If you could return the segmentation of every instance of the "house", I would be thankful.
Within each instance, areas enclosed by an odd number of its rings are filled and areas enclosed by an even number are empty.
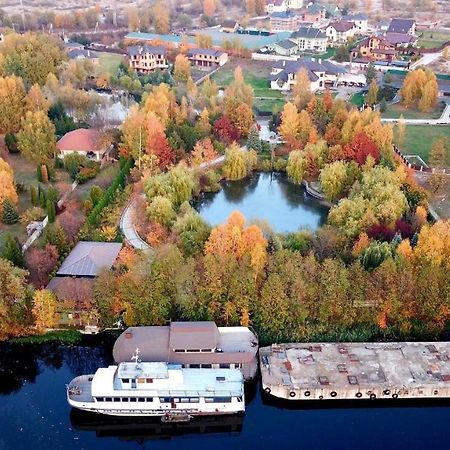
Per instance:
[[[187,56],[189,60],[193,66],[202,67],[213,68],[223,66],[228,60],[228,54],[220,50],[216,50],[209,48],[196,48],[188,51]]]
[[[301,17],[295,13],[290,11],[285,12],[275,12],[270,15],[270,28],[272,31],[276,31],[280,32],[285,31],[295,31],[299,26],[301,19]]]
[[[68,53],[73,50],[84,50],[84,45],[77,42],[72,42],[66,41],[63,43],[64,49],[64,50]]]
[[[301,10],[302,22],[306,22],[315,23],[323,21],[326,17],[326,10],[324,6],[314,3],[309,5]]]
[[[417,37],[409,34],[399,33],[387,32],[384,37],[385,41],[392,46],[397,49],[401,48],[405,48],[415,46],[417,42]]]
[[[99,58],[93,53],[89,50],[83,49],[73,49],[69,51],[68,50],[68,55],[71,60],[88,60],[92,62],[94,64],[98,64],[99,62]]]
[[[414,19],[392,18],[389,26],[386,33],[394,33],[409,34],[414,36],[416,31],[416,23]]]
[[[352,58],[357,58],[355,59],[364,58],[373,61],[391,61],[397,59],[397,55],[398,53],[394,46],[385,40],[382,36],[373,35],[366,38],[362,41],[359,44],[352,52]]]
[[[298,47],[296,43],[289,39],[285,39],[285,40],[280,41],[273,44],[273,48],[276,53],[283,56],[290,56],[297,53],[298,51]]]
[[[285,0],[268,0],[266,7],[266,12],[270,15],[277,12],[286,12],[288,8]]]
[[[245,379],[250,380],[255,377],[258,367],[257,355],[258,347],[258,338],[250,328],[240,326],[234,327],[217,327],[214,322],[206,321],[202,322],[172,322],[166,326],[148,326],[127,328],[117,339],[113,348],[113,357],[117,363],[129,360],[134,351],[139,348],[141,358],[145,361],[165,362],[172,364],[179,364],[187,368],[227,368],[240,369]]]
[[[325,33],[329,41],[336,44],[345,44],[350,38],[354,36],[355,32],[355,26],[353,22],[343,21],[334,21],[329,24],[325,29]]]
[[[342,20],[350,22],[353,22],[355,26],[355,33],[358,34],[363,34],[367,32],[368,28],[368,18],[367,14],[363,13],[355,13],[357,14],[352,14],[346,15],[342,17]]]
[[[294,42],[295,42],[300,52],[315,52],[322,53],[326,51],[327,45],[327,37],[320,29],[309,27],[300,27],[298,30],[292,33],[289,39]]]
[[[300,69],[304,69],[307,73],[310,80],[310,88],[312,92],[323,90],[329,85],[337,84],[341,77],[346,74],[346,69],[340,66],[335,65],[327,60],[322,61],[321,59],[318,60],[303,58],[296,61],[281,60],[273,63],[270,79],[272,89],[277,90],[286,91],[290,90],[296,81],[296,75]]]
[[[57,143],[58,157],[63,158],[70,153],[77,153],[89,158],[99,161],[106,155],[109,149],[102,139],[103,135],[99,130],[93,129],[78,129],[66,133]]]
[[[323,6],[325,9],[326,17],[335,18],[337,18],[341,16],[341,13],[339,8],[338,5],[334,4],[324,4]]]
[[[221,31],[227,33],[235,33],[238,29],[240,25],[238,24],[240,23],[235,20],[229,19],[227,19],[223,21],[221,25]]]
[[[154,72],[157,70],[164,70],[168,68],[168,65],[166,57],[166,48],[162,46],[156,46],[145,45],[141,46],[131,46],[127,48],[128,59],[130,68],[139,73],[146,74]]]
[[[288,9],[293,10],[297,10],[303,8],[304,3],[303,0],[286,0],[286,4]]]
[[[46,289],[55,293],[59,301],[63,304],[61,314],[61,322],[68,324],[80,324],[91,319],[89,312],[91,311],[93,287],[95,279],[103,269],[110,269],[115,262],[122,247],[122,243],[96,242],[89,242],[79,241],[64,261],[54,277],[50,281]]]

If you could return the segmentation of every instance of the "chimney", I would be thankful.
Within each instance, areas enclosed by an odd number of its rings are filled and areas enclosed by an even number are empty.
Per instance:
[[[286,64],[286,60],[283,60],[283,66],[284,68]]]
[[[319,64],[322,64],[322,60],[320,57],[318,60]]]

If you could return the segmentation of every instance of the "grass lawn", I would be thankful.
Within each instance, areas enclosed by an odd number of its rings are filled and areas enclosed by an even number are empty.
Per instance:
[[[399,118],[403,114],[404,119],[436,119],[440,117],[446,105],[442,102],[439,102],[434,109],[428,112],[423,112],[417,109],[413,108],[406,108],[400,103],[393,104],[388,106],[385,112],[381,114],[383,118]]]
[[[120,65],[124,60],[124,56],[116,54],[109,53],[103,52],[97,52],[99,59],[99,73],[108,73],[112,76],[116,74],[117,70]]]
[[[284,99],[274,98],[273,100],[267,99],[255,99],[254,103],[254,107],[256,108],[259,113],[265,113],[280,112],[286,102]]]
[[[419,31],[417,33],[420,37],[418,41],[418,46],[424,48],[433,48],[438,47],[447,41],[450,41],[450,32],[437,31],[429,30]]]
[[[433,142],[436,139],[444,136],[450,139],[450,127],[443,125],[406,125],[406,133],[404,143],[399,146],[403,153],[407,155],[419,155],[427,164],[429,161],[429,152]]]
[[[351,97],[350,102],[353,105],[358,107],[358,108],[363,106],[364,102],[364,96],[362,92],[357,92]]]

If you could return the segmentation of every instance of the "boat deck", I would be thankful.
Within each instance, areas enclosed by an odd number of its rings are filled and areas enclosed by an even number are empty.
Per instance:
[[[401,343],[344,343],[284,344],[260,349],[261,371],[264,390],[276,396],[291,399],[357,398],[412,397],[450,397],[450,342],[403,342]]]
[[[91,391],[93,375],[83,375],[76,378],[71,381],[68,387],[68,395],[71,400],[79,402],[94,402],[93,395],[92,397]]]

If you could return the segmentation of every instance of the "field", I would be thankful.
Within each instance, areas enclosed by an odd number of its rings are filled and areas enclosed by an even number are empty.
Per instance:
[[[116,74],[117,70],[120,65],[124,60],[124,58],[122,55],[109,53],[105,52],[95,52],[99,58],[99,73],[108,73],[112,76]]]
[[[420,37],[418,41],[418,46],[424,48],[433,48],[438,47],[445,42],[450,41],[450,32],[445,32],[429,30],[424,31],[418,31],[417,33]]]
[[[385,112],[380,115],[384,118],[399,118],[401,114],[406,119],[436,119],[440,118],[445,107],[445,105],[443,102],[439,102],[434,109],[428,112],[423,112],[417,109],[413,108],[406,108],[400,103],[393,104],[388,106]]]
[[[404,143],[399,146],[403,154],[408,155],[419,155],[427,164],[429,161],[429,152],[433,141],[436,139],[444,136],[450,139],[450,127],[444,125],[442,126],[436,125],[432,126],[428,125],[406,125],[406,133]]]

